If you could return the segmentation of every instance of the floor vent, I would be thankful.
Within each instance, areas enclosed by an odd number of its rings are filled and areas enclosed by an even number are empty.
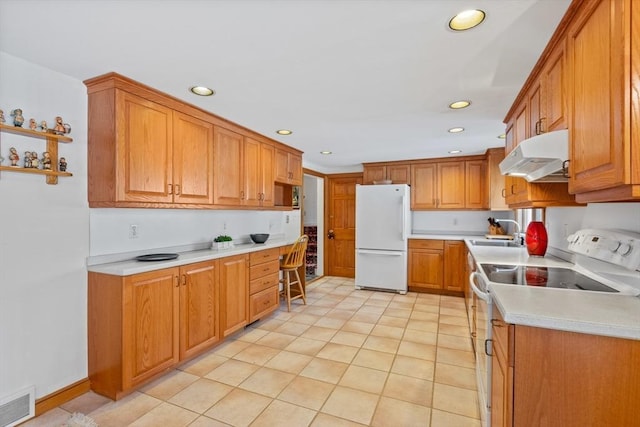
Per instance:
[[[21,423],[35,416],[35,386],[30,386],[9,396],[0,398],[0,427],[11,427]]]

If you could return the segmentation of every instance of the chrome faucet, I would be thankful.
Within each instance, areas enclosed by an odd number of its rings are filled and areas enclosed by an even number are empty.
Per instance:
[[[500,223],[505,222],[507,222],[515,224],[516,231],[513,234],[514,241],[515,241],[517,245],[521,245],[522,243],[520,235],[521,233],[521,227],[519,223],[517,221],[508,219],[497,219],[496,221]]]

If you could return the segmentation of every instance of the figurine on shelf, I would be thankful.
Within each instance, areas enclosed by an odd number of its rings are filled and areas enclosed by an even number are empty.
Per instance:
[[[66,123],[64,123],[63,126],[65,130],[65,134],[69,134],[71,132],[71,128],[70,124]]]
[[[10,148],[9,158],[11,165],[11,166],[16,167],[18,166],[19,158],[19,154],[18,156],[17,151],[14,146]]]
[[[3,110],[0,109],[0,123],[4,124],[5,123],[5,119]]]
[[[24,118],[22,115],[22,110],[20,109],[14,109],[11,113],[11,114],[14,118],[13,120],[14,126],[18,127],[22,127],[22,126],[24,122]]]
[[[29,121],[29,127],[30,129],[35,131],[37,127],[37,123],[35,119],[33,118],[32,117]]]
[[[44,120],[42,120],[39,126],[42,132],[47,132],[48,130],[47,122]]]
[[[50,155],[50,153],[46,151],[42,153],[42,159],[41,161],[43,170],[51,170],[52,168],[51,163],[52,163]]]
[[[24,161],[24,168],[30,168],[32,167],[31,160],[31,152],[27,151],[25,151],[24,156],[23,163]]]
[[[67,167],[67,162],[65,158],[64,157],[60,157],[59,162],[59,171],[64,172],[66,171]]]
[[[64,123],[63,125],[63,119],[59,116],[58,115],[55,119],[55,125],[53,129],[55,134],[62,135],[65,133]]]
[[[31,151],[31,167],[35,169],[38,169],[39,165],[39,161],[36,150],[35,152],[34,150],[32,153]]]

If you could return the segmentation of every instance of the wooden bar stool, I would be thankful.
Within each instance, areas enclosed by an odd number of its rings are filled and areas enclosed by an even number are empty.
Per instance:
[[[291,301],[297,299],[302,298],[304,304],[306,305],[306,296],[298,270],[305,262],[305,257],[308,241],[308,236],[302,234],[293,245],[281,263],[280,269],[284,275],[280,281],[283,285],[283,294],[287,302],[288,311],[290,311]],[[292,297],[291,294],[291,286],[297,285],[299,294]],[[295,276],[293,282],[291,278],[292,273]]]

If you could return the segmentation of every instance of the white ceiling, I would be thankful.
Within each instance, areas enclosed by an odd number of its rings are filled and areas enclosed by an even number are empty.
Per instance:
[[[503,118],[569,4],[568,0],[152,0],[0,0],[0,50],[81,80],[114,71],[158,89],[263,134],[304,151],[304,166],[323,172],[358,171],[364,162],[450,156],[447,151],[460,148],[464,154],[482,154],[486,148],[504,145],[496,136],[504,132]],[[447,22],[455,13],[471,8],[482,8],[488,16],[481,26],[459,34],[447,29]],[[216,89],[216,95],[205,99],[188,93],[191,85],[204,85]],[[472,100],[471,108],[455,111],[448,109],[448,103],[460,99]],[[281,128],[293,129],[294,134],[284,137],[274,133]],[[450,135],[447,130],[460,125],[467,131]],[[319,155],[320,150],[332,150],[332,156]]]

